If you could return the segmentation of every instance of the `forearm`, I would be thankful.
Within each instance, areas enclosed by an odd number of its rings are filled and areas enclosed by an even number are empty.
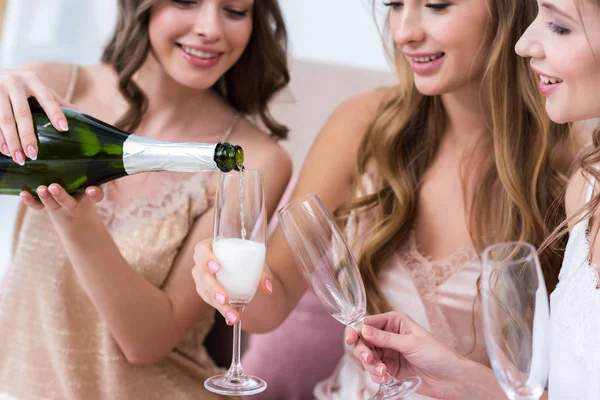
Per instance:
[[[123,257],[109,233],[99,220],[86,221],[85,226],[57,228],[68,256],[83,288],[103,319],[128,360],[133,363],[142,363],[144,359],[164,356],[175,344],[173,328],[173,311],[171,302],[167,295],[149,282],[132,268]]]
[[[476,399],[487,400],[505,400],[506,396],[497,381],[492,369],[479,363],[465,359],[457,377],[456,384],[450,389],[446,398],[448,400]]]
[[[278,228],[269,240],[267,247],[266,263],[270,272],[272,284],[272,294],[267,294],[259,289],[254,298],[244,311],[242,317],[243,330],[254,333],[262,333],[270,331],[278,327],[294,309],[307,289],[306,281],[296,266],[292,255],[284,238],[280,228]]]
[[[279,278],[275,275],[273,278],[273,293],[269,295],[258,291],[254,298],[244,311],[242,315],[242,326],[245,331],[253,333],[264,333],[275,329],[282,323],[293,310],[297,302],[292,297],[282,284]]]

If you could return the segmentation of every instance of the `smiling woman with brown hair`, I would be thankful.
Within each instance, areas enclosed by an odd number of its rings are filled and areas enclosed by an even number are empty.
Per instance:
[[[71,197],[57,184],[36,188],[40,202],[24,192],[16,227],[13,257],[0,305],[0,398],[20,399],[220,399],[203,387],[203,380],[217,372],[202,343],[213,324],[214,311],[196,295],[190,276],[194,243],[212,235],[215,183],[212,175],[157,172],[129,176],[98,187],[88,188],[83,196]],[[246,150],[245,167],[264,171],[266,207],[271,216],[291,174],[291,161],[276,141],[286,136],[288,130],[269,114],[268,102],[288,81],[285,28],[277,0],[119,0],[119,23],[99,65],[77,66],[46,62],[0,72],[0,152],[20,163],[36,158],[37,146],[26,97],[35,96],[59,131],[68,128],[60,105],[68,105],[137,134],[173,142],[215,142],[231,140]],[[270,132],[263,132],[244,116],[260,118]]]

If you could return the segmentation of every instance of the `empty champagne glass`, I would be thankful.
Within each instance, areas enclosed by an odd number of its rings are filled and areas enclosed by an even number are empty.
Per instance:
[[[482,298],[485,340],[492,367],[501,386],[509,399],[536,400],[540,398],[546,386],[548,375],[548,348],[549,310],[548,297],[538,257],[535,249],[531,244],[523,242],[508,242],[492,245],[485,249],[482,255]]]
[[[254,296],[261,278],[264,265],[266,249],[266,212],[264,199],[263,176],[260,171],[246,170],[240,173],[236,172],[221,175],[217,191],[215,207],[213,252],[220,262],[221,267],[216,277],[227,293],[230,305],[241,314],[246,306]],[[218,394],[236,396],[258,394],[267,388],[266,382],[259,378],[245,374],[241,366],[240,357],[241,322],[237,321],[234,325],[232,364],[226,374],[215,376],[206,380],[204,385],[210,391]]]
[[[314,294],[324,308],[336,319],[343,324],[353,328],[359,335],[366,312],[366,300],[365,289],[355,259],[339,229],[318,197],[314,193],[289,204],[278,212],[278,218],[286,240],[305,279]],[[388,381],[382,385],[372,400],[394,399],[403,399],[414,393],[421,384],[421,379],[413,376],[400,382],[388,374]]]

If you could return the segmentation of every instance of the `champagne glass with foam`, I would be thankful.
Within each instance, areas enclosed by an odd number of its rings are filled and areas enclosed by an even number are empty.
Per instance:
[[[228,295],[230,305],[241,314],[246,306],[254,296],[261,278],[264,265],[266,249],[266,230],[267,224],[262,172],[254,170],[244,170],[240,172],[232,172],[221,175],[217,191],[215,208],[213,252],[220,262],[221,267],[216,277]],[[209,378],[205,382],[205,387],[210,391],[218,394],[235,396],[256,394],[265,390],[267,386],[266,382],[259,378],[245,374],[240,363],[240,345],[241,323],[239,320],[234,326],[232,363],[227,373]]]

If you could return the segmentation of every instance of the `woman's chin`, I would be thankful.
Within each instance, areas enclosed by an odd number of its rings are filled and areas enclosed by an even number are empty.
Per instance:
[[[554,107],[546,102],[546,110],[549,117],[551,121],[558,124],[562,124],[580,120],[585,118],[578,118],[575,116],[570,115],[570,113],[566,112],[563,108],[559,107]]]

